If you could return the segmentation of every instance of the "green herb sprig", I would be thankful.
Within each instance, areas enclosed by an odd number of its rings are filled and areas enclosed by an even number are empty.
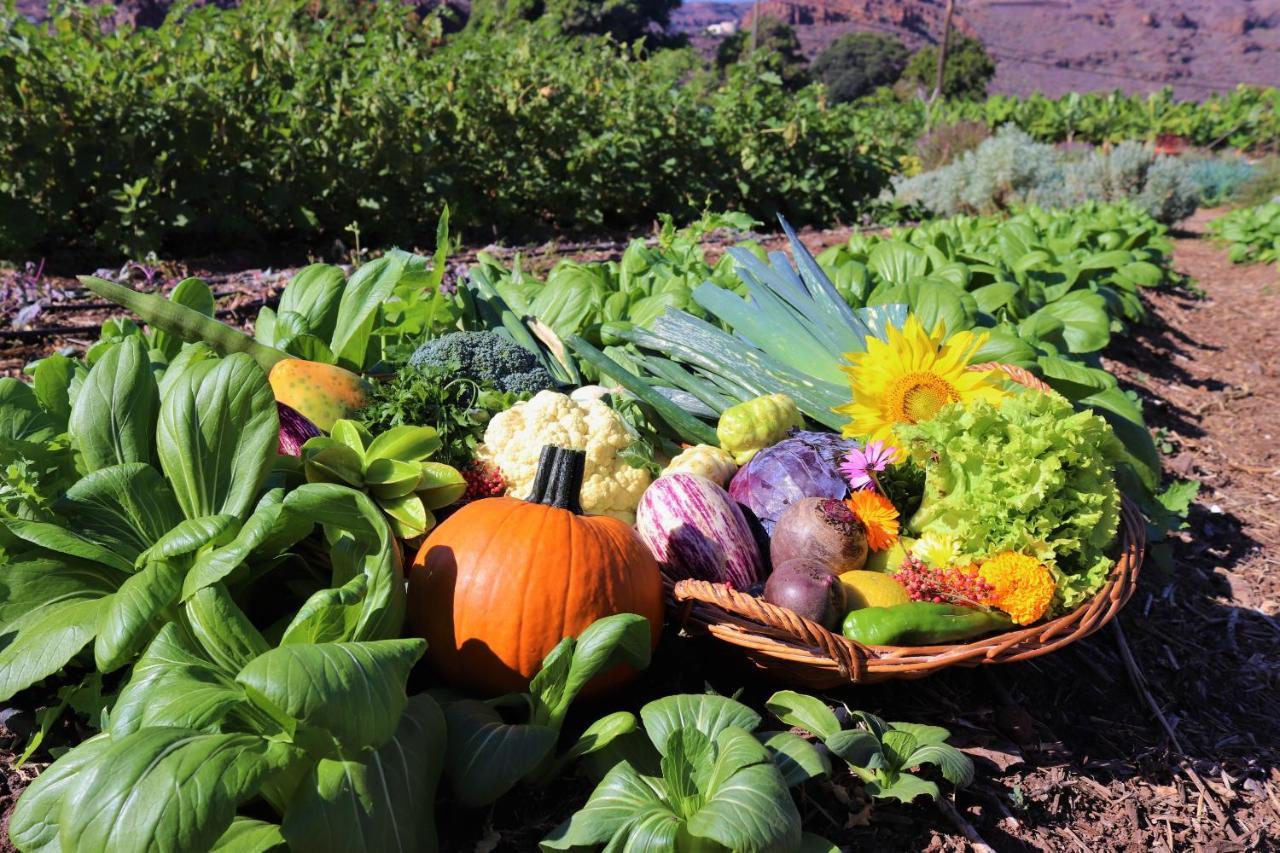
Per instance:
[[[360,423],[374,435],[394,427],[407,425],[435,427],[442,444],[434,456],[438,461],[460,468],[472,461],[475,447],[482,441],[485,429],[493,415],[510,407],[520,399],[518,395],[501,391],[489,383],[458,375],[458,367],[452,363],[404,367],[395,376],[376,387],[370,402],[360,413]]]

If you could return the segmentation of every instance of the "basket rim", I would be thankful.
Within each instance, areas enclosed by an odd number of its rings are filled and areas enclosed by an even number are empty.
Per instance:
[[[681,622],[746,650],[758,665],[798,676],[809,682],[851,683],[870,682],[893,677],[916,678],[950,666],[1016,662],[1045,654],[1089,635],[1110,621],[1133,594],[1145,551],[1145,523],[1136,505],[1122,494],[1122,516],[1119,533],[1120,553],[1102,588],[1074,610],[1052,620],[995,634],[967,643],[926,646],[867,646],[846,638],[792,612],[736,590],[727,584],[688,579],[674,583],[673,598],[682,605]]]

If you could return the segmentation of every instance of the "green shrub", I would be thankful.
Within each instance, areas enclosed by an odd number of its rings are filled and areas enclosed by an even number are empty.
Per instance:
[[[988,214],[1027,204],[1037,204],[1049,207],[1060,206],[1064,200],[1062,186],[1064,178],[1060,157],[1052,147],[1034,141],[1025,132],[1007,125],[990,138],[948,165],[913,177],[894,181],[897,201],[904,203],[918,203],[937,214],[949,216],[961,213]]]
[[[1238,187],[1233,195],[1233,202],[1246,206],[1255,206],[1280,197],[1280,156],[1270,155],[1255,162],[1252,174],[1244,184]]]
[[[985,98],[988,85],[995,73],[995,62],[987,53],[980,41],[965,36],[953,37],[948,46],[941,93],[944,97],[971,100]],[[903,80],[931,91],[936,83],[936,70],[938,58],[938,46],[926,46],[912,55],[902,75]]]
[[[563,32],[574,34],[609,34],[620,40],[633,40],[643,37],[652,26],[664,27],[669,23],[671,12],[680,5],[680,0],[547,0],[547,13],[560,27]]]
[[[1114,201],[1129,199],[1160,222],[1169,223],[1179,221],[1195,211],[1199,198],[1199,190],[1191,177],[1189,163],[1176,158],[1155,155],[1151,149],[1139,142],[1127,140],[1108,151],[1097,150],[1079,161],[1067,163],[1064,169],[1065,193],[1072,203],[1085,200]]]
[[[1190,179],[1196,184],[1203,205],[1212,206],[1224,204],[1246,190],[1258,177],[1261,170],[1240,156],[1213,157],[1188,157]]]
[[[521,21],[533,21],[541,18],[545,11],[545,0],[472,0],[469,11],[468,26],[481,29],[489,29],[512,25]]]
[[[831,103],[843,103],[863,96],[882,86],[889,86],[897,82],[907,64],[909,54],[905,46],[895,37],[872,33],[849,33],[837,38],[818,55],[811,68],[814,77],[826,85]]]
[[[1191,215],[1199,202],[1199,188],[1191,176],[1191,163],[1155,154],[1140,142],[1125,142],[1108,151],[1096,149],[1075,160],[1065,152],[1032,139],[1029,134],[1009,124],[975,148],[948,165],[908,179],[895,179],[896,200],[902,203],[917,203],[936,213],[949,216],[959,213],[987,214],[1031,204],[1049,207],[1068,207],[1088,201],[1111,202],[1129,200],[1160,222],[1171,223]]]
[[[16,18],[3,22],[5,85],[0,87],[0,258],[79,247],[137,256],[149,250],[184,251],[282,241],[316,242],[341,235],[354,220],[367,244],[428,244],[445,201],[464,230],[516,240],[543,237],[557,229],[631,228],[649,224],[660,210],[691,219],[708,207],[744,210],[764,220],[779,211],[802,223],[853,215],[888,184],[887,160],[852,105],[829,108],[818,86],[791,92],[750,62],[719,78],[690,73],[691,56],[664,51],[645,61],[635,49],[597,38],[553,39],[538,25],[517,24],[501,31],[461,34],[443,42],[435,18],[418,21],[396,4],[357,4],[342,15],[315,14],[307,0],[284,0],[225,10],[197,7],[153,30],[104,32],[95,14],[63,10],[46,30]]]

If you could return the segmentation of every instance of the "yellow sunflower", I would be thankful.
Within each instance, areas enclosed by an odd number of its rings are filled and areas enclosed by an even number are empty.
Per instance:
[[[842,369],[850,378],[852,401],[834,410],[851,418],[843,430],[845,436],[892,441],[894,427],[899,424],[912,424],[932,419],[946,404],[984,399],[990,402],[997,402],[1005,393],[997,383],[1001,374],[997,371],[968,371],[967,367],[973,355],[988,340],[985,333],[960,332],[947,339],[942,322],[929,335],[915,316],[911,314],[902,330],[889,328],[887,342],[869,338],[867,352],[845,354],[850,364]]]

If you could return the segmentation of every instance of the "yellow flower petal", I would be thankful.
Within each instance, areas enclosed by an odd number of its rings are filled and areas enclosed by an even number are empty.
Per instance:
[[[892,440],[894,425],[916,423],[930,419],[943,407],[954,402],[967,403],[978,398],[996,403],[1005,393],[1000,386],[1003,377],[998,371],[970,372],[967,367],[974,354],[986,342],[987,334],[961,331],[946,339],[944,325],[940,321],[931,333],[925,330],[917,317],[910,315],[901,330],[889,328],[885,342],[874,338],[867,341],[867,352],[845,354],[848,365],[841,368],[849,378],[852,402],[834,410],[851,418],[842,430],[845,436]]]
[[[992,592],[986,603],[1008,613],[1016,624],[1027,625],[1036,622],[1047,613],[1052,602],[1056,588],[1050,571],[1037,558],[1012,552],[1005,552],[983,563],[978,573],[992,588]]]

